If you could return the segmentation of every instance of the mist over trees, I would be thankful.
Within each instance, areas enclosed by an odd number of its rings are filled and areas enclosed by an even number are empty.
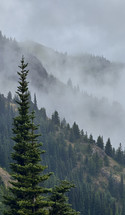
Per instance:
[[[124,33],[124,19],[125,15],[124,11],[125,1],[100,1],[92,2],[79,0],[63,1],[42,1],[37,2],[33,1],[6,0],[0,3],[1,16],[0,25],[7,34],[16,35],[17,38],[7,38],[0,30],[0,215],[6,214],[11,215],[51,215],[76,214],[87,215],[125,215],[125,150],[124,146],[125,140],[125,101],[124,97],[125,88]],[[22,58],[19,75],[19,81],[17,75],[17,66],[22,56],[23,53],[26,61],[30,65],[24,64],[24,58]],[[29,37],[38,42],[30,41],[19,42],[15,39],[27,38]],[[40,40],[50,45],[53,49],[38,43]],[[118,59],[124,63],[116,62],[112,62],[108,59]],[[101,53],[101,56],[97,56],[92,53]],[[63,52],[55,51],[54,49],[63,50]],[[17,82],[19,85],[17,91]],[[88,51],[94,52],[89,54]]]
[[[14,118],[13,137],[15,144],[13,148],[12,156],[13,162],[10,167],[12,172],[11,173],[12,178],[10,182],[12,186],[9,189],[10,192],[4,198],[4,203],[8,206],[4,214],[13,214],[17,215],[22,214],[32,214],[36,215],[41,214],[59,214],[61,211],[61,214],[73,214],[77,215],[78,213],[72,209],[70,204],[68,204],[68,199],[65,195],[66,191],[67,193],[73,185],[66,181],[63,181],[60,186],[55,188],[52,192],[51,189],[44,186],[45,181],[51,176],[51,173],[42,174],[47,167],[41,164],[41,159],[40,155],[45,152],[39,148],[43,145],[37,142],[40,135],[35,132],[39,129],[34,123],[35,116],[33,111],[30,113],[28,84],[27,79],[28,72],[27,67],[28,64],[25,64],[23,56],[19,68],[22,70],[18,72],[19,78],[19,85],[17,90],[18,100],[15,101],[18,105],[18,115]],[[54,123],[57,125],[58,114],[55,110],[54,119],[55,119]],[[8,101],[12,100],[10,91],[8,94]],[[34,106],[37,110],[36,103],[36,97],[34,100]],[[48,193],[52,193],[51,197],[46,198]]]
[[[74,210],[86,215],[101,214],[107,215],[124,213],[124,203],[123,199],[124,193],[124,179],[123,175],[125,163],[125,153],[121,143],[124,135],[125,121],[125,115],[124,108],[117,102],[112,103],[105,98],[96,97],[90,94],[91,90],[84,92],[80,84],[75,83],[73,79],[74,74],[78,71],[79,75],[83,69],[81,76],[81,83],[88,85],[93,83],[101,90],[108,86],[110,89],[112,82],[114,87],[118,86],[123,65],[115,65],[103,58],[85,55],[80,57],[72,57],[65,54],[56,53],[44,47],[44,55],[46,50],[47,51],[42,65],[40,56],[34,56],[29,48],[24,48],[24,44],[20,44],[14,40],[6,38],[0,33],[1,59],[0,71],[1,91],[7,86],[5,91],[6,97],[0,93],[0,165],[10,171],[9,164],[12,160],[10,154],[13,150],[14,143],[11,139],[12,135],[12,119],[17,116],[17,107],[14,98],[19,102],[18,96],[13,96],[16,89],[17,80],[16,73],[18,60],[21,56],[23,50],[29,63],[29,88],[31,92],[29,97],[30,111],[35,110],[36,118],[32,115],[35,124],[39,124],[38,133],[42,133],[42,137],[38,137],[39,141],[43,142],[43,148],[47,152],[43,155],[43,162],[45,166],[48,165],[48,172],[55,172],[51,178],[44,183],[48,190],[56,184],[57,186],[52,189],[53,195],[58,196],[58,192],[63,186],[58,184],[58,179],[63,180],[67,179],[74,182],[76,187],[68,193],[69,202],[73,205]],[[1,181],[0,193],[6,193],[6,188]],[[63,198],[69,210],[71,210],[64,195]],[[71,64],[74,68],[71,75],[66,72],[71,71]],[[49,62],[55,53],[55,61]],[[82,61],[86,67],[81,69],[80,68]],[[101,177],[105,177],[105,182],[100,180]],[[89,62],[90,66],[87,72],[87,66]],[[118,163],[112,167],[112,162]],[[96,189],[100,186],[103,191]],[[48,54],[51,55],[47,63]],[[51,63],[57,66],[57,68],[53,67]],[[61,72],[64,77],[60,78]],[[1,215],[3,210],[3,204],[1,210]],[[115,178],[118,173],[118,180]],[[44,105],[44,109],[40,107]],[[77,213],[72,210],[72,213]],[[114,147],[116,143],[117,147]]]
[[[64,118],[61,122],[59,114],[56,110],[53,114],[50,120],[47,116],[45,108],[41,108],[40,111],[37,107],[35,114],[37,119],[34,119],[34,123],[40,124],[39,131],[38,133],[42,133],[42,137],[41,135],[38,140],[43,142],[42,148],[47,151],[42,155],[44,166],[48,165],[48,169],[46,173],[52,171],[55,175],[51,176],[46,185],[49,188],[55,185],[56,183],[58,188],[58,179],[64,180],[66,178],[74,182],[76,186],[75,191],[70,191],[69,195],[69,201],[73,204],[73,208],[79,211],[83,214],[100,214],[103,207],[103,214],[109,215],[110,213],[119,214],[121,210],[115,201],[121,201],[122,197],[121,189],[122,185],[122,180],[115,181],[114,176],[116,169],[119,173],[121,167],[115,166],[112,174],[103,172],[103,168],[111,168],[110,158],[114,159],[121,164],[121,160],[123,169],[125,165],[125,153],[121,145],[120,145],[116,151],[112,146],[112,143],[110,142],[111,146],[109,152],[107,149],[107,154],[112,151],[111,157],[107,157],[105,153],[107,146],[106,146],[109,141],[103,142],[103,151],[101,148],[102,144],[97,148],[99,141],[102,143],[102,138],[98,137],[96,142],[93,137],[82,130],[80,130],[79,126],[74,122],[72,126],[69,125]],[[0,138],[0,147],[1,156],[0,165],[7,168],[9,171],[9,162],[13,163],[10,157],[10,152],[12,152],[12,148],[13,142],[9,141],[11,140],[12,132],[11,133],[12,126],[13,116],[17,115],[15,111],[17,109],[13,99],[13,97],[11,103],[9,102],[10,96],[10,91],[7,98],[1,95],[0,110],[0,117],[4,116],[0,122],[0,128],[2,132]],[[101,193],[100,191],[97,191],[97,186],[94,182],[95,178],[100,184],[98,186],[102,186],[105,192]],[[98,178],[101,173],[105,179],[109,181],[107,185]],[[31,111],[36,107],[35,104],[30,101]],[[53,116],[56,116],[58,120],[54,120]],[[74,140],[71,138],[73,133]],[[110,194],[108,193],[108,189],[110,190]],[[113,195],[114,200],[111,199]],[[10,117],[8,119],[8,113]]]
[[[29,88],[31,92],[31,96],[33,97],[35,92],[37,96],[37,106],[40,107],[44,104],[45,109],[50,117],[55,110],[59,111],[61,118],[66,118],[71,125],[74,121],[79,124],[80,128],[84,128],[88,132],[93,134],[96,139],[99,133],[106,140],[110,136],[114,146],[118,146],[119,142],[123,142],[125,124],[124,120],[125,114],[124,107],[118,102],[122,102],[116,98],[117,102],[112,102],[115,98],[111,95],[120,94],[122,85],[120,79],[124,80],[124,75],[123,71],[124,65],[120,64],[112,63],[102,57],[98,57],[90,55],[70,56],[67,54],[59,53],[36,43],[19,43],[15,40],[6,38],[1,32],[0,43],[1,49],[0,56],[1,54],[0,62],[1,60],[0,69],[0,89],[1,93],[6,94],[10,91],[14,94],[16,90],[17,77],[16,76],[17,66],[16,61],[18,63],[23,52],[28,63],[29,61],[29,68],[30,72],[29,77],[30,83]],[[122,99],[119,95],[118,98]],[[108,96],[108,99],[105,97]]]
[[[84,214],[100,214],[103,207],[103,214],[107,215],[113,212],[115,214],[120,214],[121,209],[120,209],[115,201],[121,201],[123,195],[120,190],[123,185],[122,178],[120,182],[115,181],[114,176],[117,167],[119,166],[114,167],[114,173],[107,175],[105,180],[109,181],[105,188],[105,192],[101,193],[94,184],[94,178],[99,181],[99,176],[102,171],[103,174],[103,168],[111,168],[110,165],[111,165],[110,160],[104,152],[106,150],[108,141],[104,143],[103,150],[101,149],[102,145],[100,145],[101,147],[97,148],[100,139],[101,144],[103,139],[98,136],[97,141],[93,139],[93,136],[88,134],[82,130],[80,130],[79,126],[74,122],[72,126],[69,125],[64,118],[61,122],[58,111],[53,112],[51,119],[47,117],[45,108],[36,109],[36,119],[34,119],[34,123],[36,122],[40,124],[39,131],[42,135],[39,140],[43,142],[42,148],[47,151],[42,155],[44,166],[48,165],[48,169],[46,173],[52,171],[56,174],[51,176],[46,185],[49,189],[57,183],[57,192],[54,187],[52,191],[54,195],[58,195],[58,191],[64,188],[58,187],[58,179],[64,180],[66,178],[74,182],[76,185],[75,191],[70,191],[69,196],[70,203],[72,203],[74,208]],[[10,104],[9,99],[9,95],[7,99],[3,96],[1,96],[2,99],[0,103],[2,108],[0,108],[0,116],[4,115],[3,116],[3,123],[5,119],[5,124],[0,123],[0,128],[4,129],[2,133],[5,139],[0,138],[0,146],[4,146],[1,156],[1,161],[0,165],[9,169],[10,158],[8,161],[8,156],[10,157],[10,153],[12,150],[11,145],[12,148],[12,142],[10,145],[10,136],[7,137],[7,131],[11,130],[12,126],[9,122],[13,123],[11,117],[15,115],[16,106],[15,106],[13,98]],[[111,146],[110,148],[113,153],[112,153],[111,157],[120,163],[122,159],[122,163],[123,169],[125,164],[125,154],[123,150],[121,144],[115,152],[113,147],[112,149],[112,144],[110,142]],[[6,123],[6,115],[11,108],[10,117],[11,121],[8,122],[8,128],[4,127]],[[35,104],[30,101],[31,111],[36,107]],[[72,133],[75,140],[71,139]],[[53,119],[54,115],[58,120]],[[109,154],[109,151],[107,149],[107,154]],[[110,190],[110,194],[108,193],[108,189]],[[57,208],[60,207],[57,203]],[[102,183],[100,180],[100,187]],[[114,200],[111,199],[113,195]],[[8,140],[8,145],[6,144]],[[7,94],[10,95],[10,92]]]

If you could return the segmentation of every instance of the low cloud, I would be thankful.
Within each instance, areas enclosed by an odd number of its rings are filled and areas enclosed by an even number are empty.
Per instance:
[[[124,11],[125,5],[125,1],[111,0],[97,0],[93,1],[89,0],[71,0],[67,1],[55,0],[35,0],[37,1],[29,0],[22,1],[16,0],[5,0],[0,2],[0,29],[8,36],[14,37],[19,40],[31,39],[53,48],[56,50],[64,52],[67,51],[68,53],[89,52],[93,54],[99,55],[103,55],[111,60],[124,61],[125,43],[124,39],[125,37],[125,30],[124,25],[125,15]]]

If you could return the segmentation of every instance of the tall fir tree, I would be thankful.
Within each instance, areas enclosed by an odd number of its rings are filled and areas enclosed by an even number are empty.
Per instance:
[[[27,77],[28,73],[27,66],[24,62],[24,58],[22,56],[21,64],[22,65],[18,67],[22,70],[18,72],[19,78],[19,84],[17,92],[19,99],[17,102],[18,106],[18,116],[14,118],[14,126],[13,131],[14,135],[13,139],[15,142],[13,149],[12,157],[14,161],[11,165],[11,169],[12,171],[11,175],[13,180],[11,181],[10,194],[5,198],[4,203],[8,206],[8,210],[4,211],[6,215],[41,215],[45,215],[49,213],[47,209],[50,205],[50,203],[46,198],[45,194],[51,190],[41,185],[49,178],[51,173],[45,174],[42,172],[47,168],[40,163],[41,159],[40,154],[45,152],[40,149],[41,144],[38,143],[37,139],[39,135],[38,135],[36,131],[38,127],[34,125],[34,111],[31,115],[29,112],[29,95]]]

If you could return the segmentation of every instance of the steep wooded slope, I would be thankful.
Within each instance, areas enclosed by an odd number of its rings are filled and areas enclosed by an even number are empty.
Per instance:
[[[17,77],[16,72],[21,58],[24,53],[25,59],[29,64],[28,67],[30,71],[29,76],[30,85],[29,86],[32,96],[36,92],[39,107],[44,106],[50,116],[55,109],[59,112],[61,117],[66,117],[69,123],[73,124],[73,121],[78,121],[80,128],[83,128],[94,135],[95,139],[98,134],[103,135],[106,140],[110,136],[113,142],[113,144],[118,146],[119,142],[123,142],[124,137],[125,121],[124,122],[125,112],[122,106],[118,102],[110,103],[106,98],[100,99],[94,96],[93,97],[94,89],[92,82],[99,87],[95,90],[100,93],[103,90],[107,95],[111,94],[109,88],[103,89],[104,82],[108,86],[112,84],[115,87],[121,73],[122,65],[117,64],[113,64],[105,59],[100,57],[94,57],[89,55],[77,56],[69,56],[55,52],[52,50],[35,43],[30,43],[27,48],[12,39],[8,39],[0,34],[0,92],[7,94],[10,89],[14,93],[16,90]],[[74,87],[71,81],[69,79],[68,84],[62,82],[67,82],[68,78],[77,80],[77,78],[81,81],[84,86],[88,83],[88,87],[86,89],[82,88],[87,92],[82,92],[78,87]],[[109,79],[105,78],[109,76],[111,77]],[[65,81],[62,78],[66,77]],[[93,80],[91,83],[91,77]],[[91,88],[92,91],[88,90]]]
[[[81,215],[85,214],[86,215],[90,212],[90,215],[93,215],[93,208],[95,209],[94,215],[101,214],[102,210],[104,215],[111,215],[112,213],[117,214],[119,209],[119,214],[121,213],[123,193],[124,193],[124,186],[121,178],[124,178],[125,172],[124,163],[121,165],[116,162],[112,157],[108,157],[105,152],[105,151],[98,147],[97,141],[93,140],[92,135],[88,135],[84,131],[80,131],[79,126],[75,123],[71,126],[67,123],[65,119],[61,120],[57,111],[53,113],[51,118],[47,118],[46,112],[44,108],[38,109],[36,105],[30,101],[31,105],[31,110],[35,108],[36,116],[36,123],[40,125],[39,131],[42,135],[39,140],[43,142],[43,148],[47,151],[42,157],[42,162],[46,165],[48,165],[48,169],[47,172],[51,171],[55,173],[54,174],[47,183],[47,186],[53,186],[57,183],[58,179],[67,179],[74,182],[76,186],[75,190],[72,190],[69,195],[70,201],[75,209],[81,212]],[[12,117],[18,113],[13,100],[9,95],[7,99],[1,94],[0,109],[0,129],[0,165],[5,168],[9,171],[9,163],[12,162],[10,155],[12,151],[13,143],[11,139],[12,133]]]

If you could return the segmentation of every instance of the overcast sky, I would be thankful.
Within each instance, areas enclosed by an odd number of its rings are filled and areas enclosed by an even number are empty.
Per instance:
[[[113,61],[121,61],[125,62],[125,0],[0,0],[0,28],[4,34],[8,37],[15,37],[19,41],[27,39],[33,40],[47,46],[55,49],[62,52],[73,53],[77,52],[78,53],[90,53],[103,56]]]

